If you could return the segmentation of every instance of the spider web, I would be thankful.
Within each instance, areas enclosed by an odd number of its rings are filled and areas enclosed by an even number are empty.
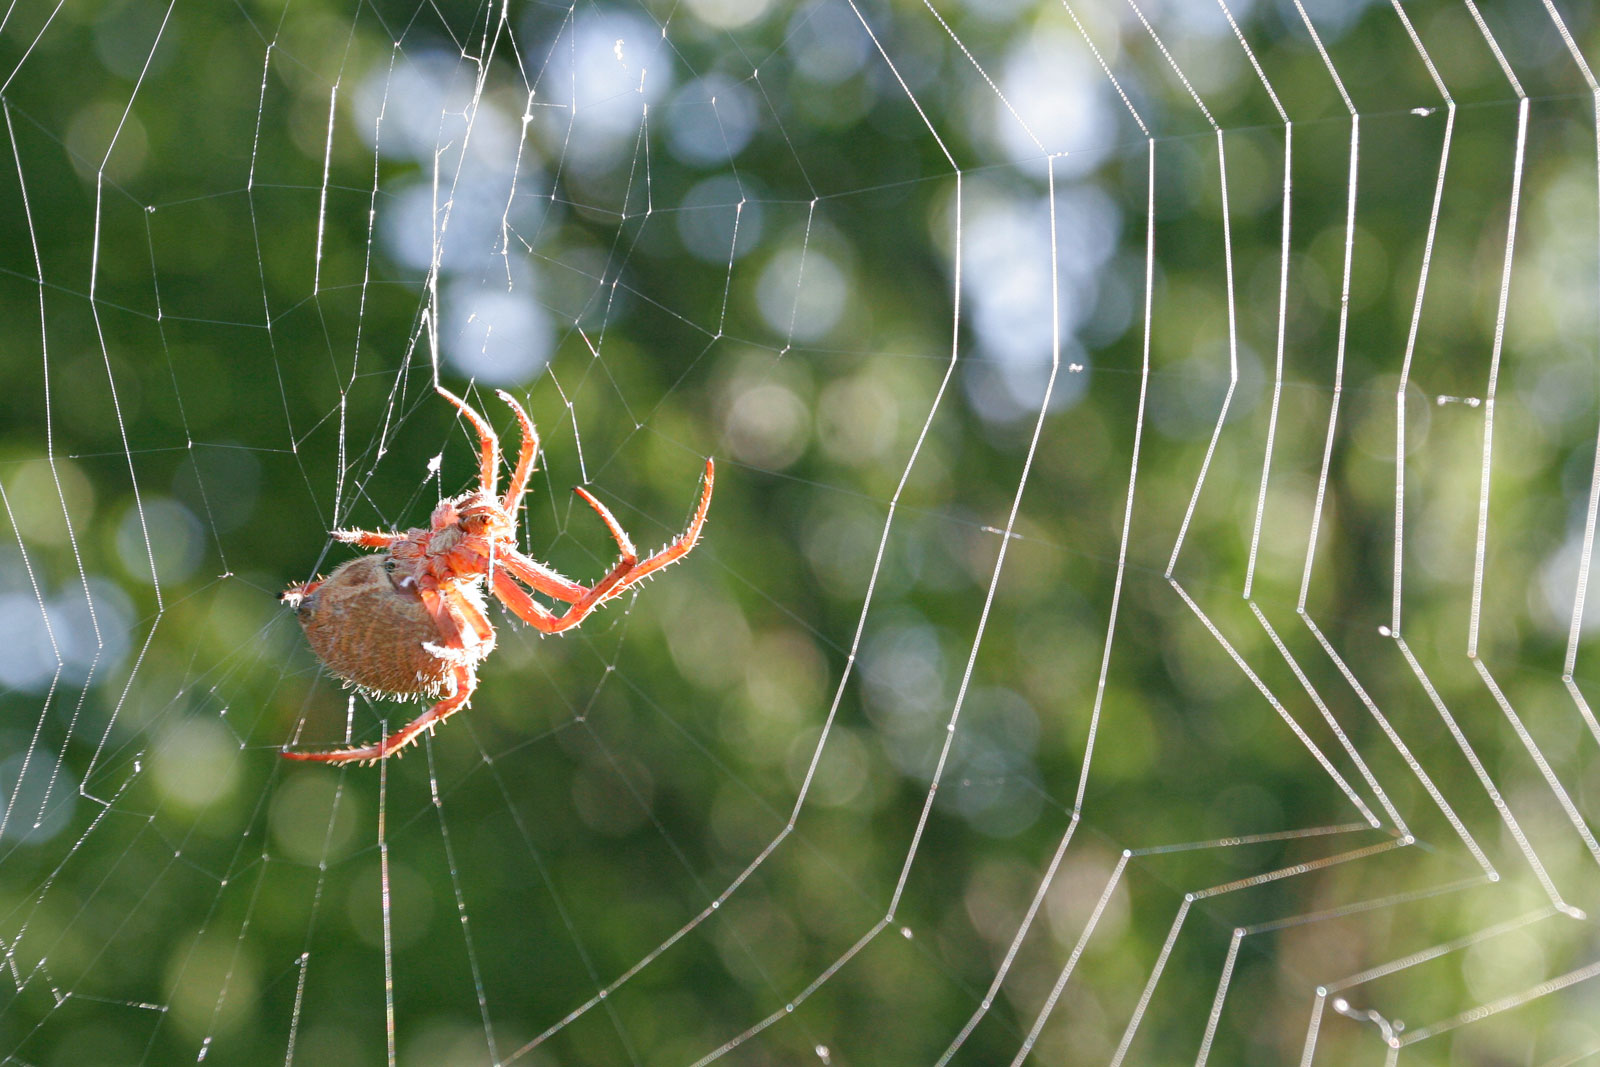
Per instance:
[[[872,3],[620,5],[179,5],[85,9],[49,3],[0,11],[0,102],[10,163],[0,181],[0,323],[11,381],[0,493],[10,532],[0,573],[0,783],[1,1045],[10,1063],[463,1063],[1579,1062],[1596,1056],[1597,723],[1583,657],[1598,617],[1586,601],[1599,500],[1600,103],[1589,10],[1551,3]],[[544,441],[520,536],[527,552],[589,582],[610,566],[608,538],[567,487],[589,486],[645,547],[682,529],[705,455],[720,465],[706,538],[691,556],[560,639],[540,640],[505,615],[472,705],[404,757],[370,769],[290,766],[278,750],[376,739],[419,709],[346,692],[318,666],[274,594],[347,558],[327,529],[417,525],[474,470],[471,434],[431,389],[442,380],[507,431],[494,386],[525,401]]]

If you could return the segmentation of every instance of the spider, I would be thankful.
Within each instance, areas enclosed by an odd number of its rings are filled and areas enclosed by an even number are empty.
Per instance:
[[[282,751],[285,758],[338,764],[378,761],[396,753],[467,704],[477,684],[475,668],[494,648],[496,633],[486,613],[483,583],[505,607],[543,634],[556,634],[578,626],[591,612],[632,585],[688,554],[700,537],[713,491],[714,465],[708,457],[697,508],[684,534],[642,561],[627,534],[607,508],[581,486],[573,490],[596,511],[620,549],[620,559],[598,583],[586,587],[522,553],[517,546],[516,511],[528,487],[539,443],[533,422],[510,393],[496,390],[520,422],[520,451],[505,495],[496,496],[498,469],[502,461],[498,439],[487,421],[464,401],[436,383],[436,392],[457,408],[476,430],[481,454],[477,489],[442,501],[432,512],[429,528],[413,528],[403,533],[339,529],[331,532],[336,541],[384,551],[344,562],[329,577],[291,586],[279,598],[294,609],[315,653],[335,675],[366,691],[405,699],[431,697],[438,701],[404,727],[373,744],[322,751]],[[556,612],[532,598],[529,589],[568,605]]]

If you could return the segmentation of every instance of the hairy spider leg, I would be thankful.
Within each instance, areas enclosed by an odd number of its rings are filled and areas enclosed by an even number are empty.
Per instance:
[[[357,529],[335,529],[329,533],[334,540],[343,543],[354,544],[364,547],[386,549],[405,538],[404,534],[392,532],[369,531]]]
[[[557,634],[578,626],[626,575],[631,564],[621,561],[605,578],[559,616],[533,599],[504,569],[495,571],[493,590],[496,597],[517,616],[544,634]]]
[[[520,581],[539,592],[567,603],[574,603],[588,593],[588,588],[509,546],[499,544],[494,551],[495,569],[504,568]]]
[[[520,428],[520,443],[518,459],[512,474],[510,483],[502,500],[502,507],[515,521],[517,506],[526,491],[529,477],[533,471],[539,444],[539,439],[535,426],[521,405],[506,390],[496,390],[497,394],[512,410],[517,418]]]
[[[611,533],[620,550],[620,558],[611,571],[594,587],[586,587],[525,556],[512,546],[498,546],[493,560],[500,565],[494,571],[493,591],[510,608],[523,619],[546,633],[555,633],[576,626],[597,601],[595,597],[610,592],[637,564],[637,551],[625,531],[606,507],[583,488],[575,488],[575,492],[594,508]],[[541,593],[574,605],[560,617],[532,601],[520,587],[508,579],[502,580],[500,567]]]
[[[308,582],[292,585],[279,594],[279,601],[292,600],[291,606],[297,606],[299,602],[316,590],[323,583],[324,579],[319,578]]]
[[[695,546],[702,532],[714,486],[714,462],[708,456],[704,472],[700,499],[694,515],[689,525],[681,535],[658,552],[640,562],[609,595],[614,596],[626,588],[683,557]]]
[[[636,560],[638,553],[630,538],[606,506],[581,487],[574,487],[573,491],[589,504],[597,512],[618,545],[623,559]]]
[[[556,633],[565,628],[558,625],[558,618],[552,611],[536,601],[512,576],[511,567],[505,567],[494,570],[492,578],[492,592],[501,603],[518,617],[543,633]]]
[[[477,684],[474,670],[463,664],[457,664],[453,671],[454,691],[401,729],[371,745],[318,752],[286,750],[281,753],[283,757],[291,760],[337,764],[356,762],[374,762],[394,754],[417,739],[424,730],[429,730],[466,705]]]
[[[495,636],[495,632],[490,621],[480,608],[457,590],[448,587],[440,589],[438,595],[441,602],[441,609],[429,609],[434,612],[436,622],[441,610],[448,613],[454,618],[464,619],[475,635],[477,644],[493,643]],[[464,640],[447,647],[465,648]]]
[[[693,548],[702,530],[711,495],[714,470],[712,462],[708,460],[705,480],[696,514],[685,532],[660,552],[640,562],[631,542],[607,508],[580,488],[578,493],[596,509],[611,530],[623,553],[622,557],[608,574],[589,590],[517,553],[503,553],[496,558],[503,564],[493,574],[493,593],[517,616],[544,634],[559,633],[579,625],[594,609],[629,585],[681,558]],[[560,616],[538,603],[513,578],[521,579],[540,592],[572,602]]]
[[[497,436],[487,421],[463,400],[440,385],[435,385],[437,393],[451,403],[474,427],[479,438],[480,458],[479,484],[482,491],[490,495],[495,494],[501,453]]]
[[[475,644],[492,639],[493,631],[488,619],[469,602],[458,594],[440,587],[437,579],[425,574],[419,581],[417,591],[439,635],[438,646],[444,650],[463,651],[467,648],[467,628],[472,631]]]

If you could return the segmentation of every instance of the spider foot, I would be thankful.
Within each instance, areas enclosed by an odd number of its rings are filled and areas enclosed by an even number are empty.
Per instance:
[[[324,577],[320,576],[309,582],[292,585],[279,594],[279,601],[292,609],[298,609],[306,597],[312,594],[323,581]]]

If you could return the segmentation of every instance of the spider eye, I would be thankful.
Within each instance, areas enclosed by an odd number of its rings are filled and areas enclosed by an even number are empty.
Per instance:
[[[396,566],[396,561],[391,557],[385,559],[382,565],[386,573],[393,573]]]

